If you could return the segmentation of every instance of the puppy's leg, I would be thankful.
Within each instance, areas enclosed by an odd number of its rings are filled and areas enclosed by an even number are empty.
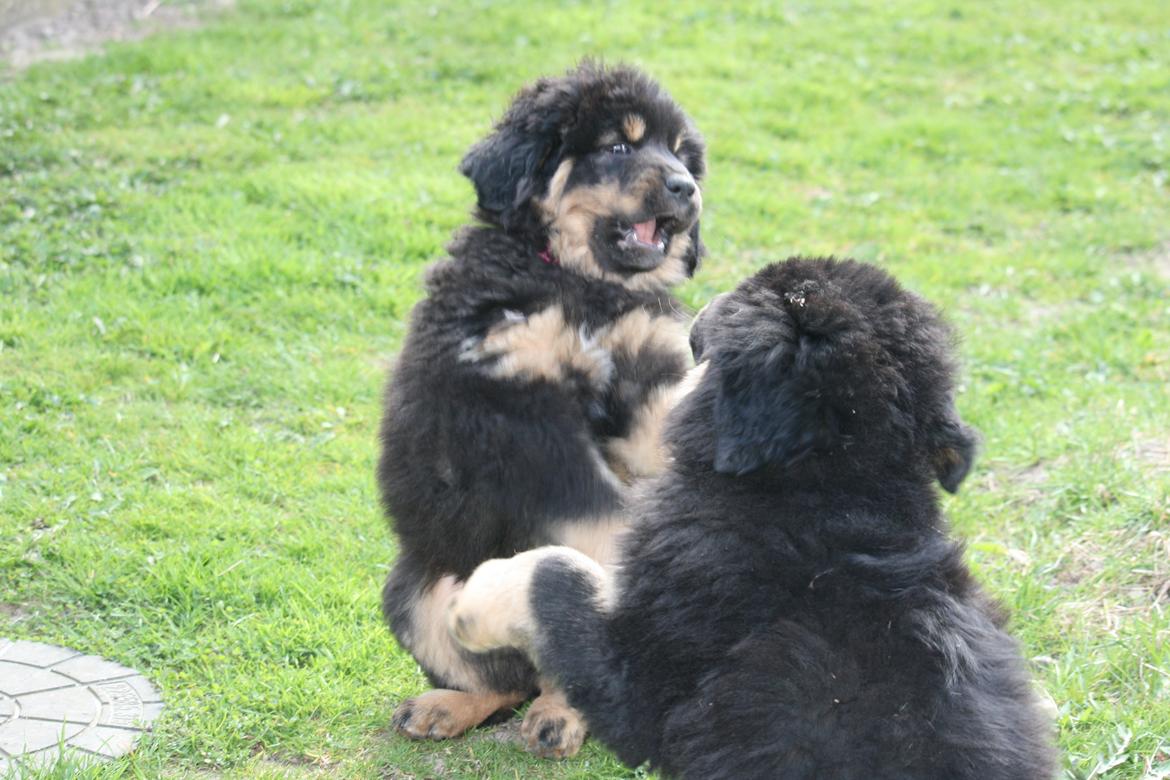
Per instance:
[[[608,582],[608,577],[600,565],[587,555],[567,547],[545,547],[524,552],[510,559],[496,559],[481,564],[451,603],[447,619],[451,634],[465,649],[480,652],[506,647],[530,649],[535,629],[529,607],[531,578],[541,562],[555,560],[581,569],[599,580]],[[570,706],[563,692],[550,680],[543,680],[541,693],[530,707],[521,726],[521,734],[529,751],[545,758],[564,758],[577,754],[588,730],[583,716]]]
[[[636,309],[621,317],[600,335],[599,344],[613,355],[613,377],[605,394],[606,419],[597,431],[604,443],[606,457],[612,468],[628,482],[661,473],[666,467],[668,456],[662,444],[661,433],[668,414],[682,398],[695,387],[705,368],[687,370],[691,363],[689,338],[684,324],[674,315],[653,314],[643,309]]]
[[[447,689],[433,689],[421,695],[404,701],[394,712],[391,723],[397,731],[414,739],[445,739],[459,736],[482,723],[495,713],[506,708],[516,708],[526,697],[522,694],[505,694],[488,691],[484,692],[469,692]]]
[[[622,654],[613,643],[607,621],[619,598],[614,580],[600,564],[578,551],[563,547],[546,547],[525,552],[510,559],[489,561],[479,567],[453,602],[447,622],[457,642],[475,651],[508,646],[527,650],[545,679],[553,681],[572,707],[583,716],[589,727],[626,762],[637,765],[647,757],[659,724],[648,722],[639,710],[642,702],[631,694],[623,669]],[[549,719],[534,720],[527,734],[534,734],[539,745],[540,731]],[[549,699],[550,710],[557,699]]]
[[[575,555],[590,566],[601,567],[583,554],[565,547],[541,547],[521,553],[508,559],[493,559],[480,564],[450,603],[446,622],[452,636],[464,649],[479,653],[506,647],[513,647],[523,650],[530,650],[534,626],[529,603],[529,591],[534,569],[543,561],[562,555]]]
[[[483,670],[490,660],[471,657],[455,645],[445,627],[445,610],[452,597],[461,587],[452,576],[446,576],[411,598],[406,614],[393,621],[395,631],[403,645],[414,655],[437,688],[400,704],[392,717],[392,726],[402,734],[417,739],[440,739],[458,736],[481,723],[499,710],[518,706],[529,695],[522,681],[516,681],[516,690],[501,692],[485,684]]]
[[[667,466],[668,454],[662,442],[662,432],[669,414],[679,402],[697,386],[707,368],[705,361],[690,369],[680,383],[662,384],[650,390],[643,402],[632,411],[629,430],[623,436],[607,441],[606,452],[611,465],[629,481],[662,473]]]
[[[564,693],[551,682],[542,680],[542,692],[533,702],[526,713],[519,732],[525,741],[528,751],[541,757],[562,759],[575,755],[582,745],[588,729],[583,716],[570,706]]]

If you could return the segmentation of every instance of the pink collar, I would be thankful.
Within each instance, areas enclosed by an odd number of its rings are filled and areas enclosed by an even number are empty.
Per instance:
[[[555,266],[560,264],[559,263],[552,253],[551,244],[537,254],[544,263]]]

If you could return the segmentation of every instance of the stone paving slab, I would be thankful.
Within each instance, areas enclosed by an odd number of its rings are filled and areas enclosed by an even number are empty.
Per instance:
[[[159,693],[147,679],[131,669],[99,657],[40,643],[0,639],[0,777],[18,769],[49,766],[65,751],[76,757],[104,760],[132,751],[138,738],[160,714],[163,706]]]

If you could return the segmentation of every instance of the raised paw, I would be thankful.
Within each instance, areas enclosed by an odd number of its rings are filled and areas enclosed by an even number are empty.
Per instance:
[[[528,751],[543,758],[561,759],[571,757],[579,751],[587,732],[587,727],[582,715],[570,707],[561,692],[553,690],[542,694],[533,701],[521,724],[520,733]]]
[[[483,652],[504,647],[527,648],[532,635],[533,623],[529,607],[529,588],[535,567],[553,548],[537,548],[506,559],[492,559],[481,564],[451,601],[447,613],[447,627],[454,639],[465,648],[474,652]]]
[[[478,725],[498,710],[518,704],[525,697],[521,695],[501,694],[492,692],[474,693],[443,689],[435,689],[401,703],[392,716],[391,723],[395,730],[413,739],[445,739],[459,736]]]

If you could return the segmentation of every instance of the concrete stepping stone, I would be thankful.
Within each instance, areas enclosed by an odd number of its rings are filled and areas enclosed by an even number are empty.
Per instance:
[[[93,655],[41,643],[0,639],[0,778],[21,767],[46,766],[56,761],[64,752],[83,760],[104,760],[130,752],[139,737],[159,715],[163,706],[159,694],[146,678],[135,671]]]

